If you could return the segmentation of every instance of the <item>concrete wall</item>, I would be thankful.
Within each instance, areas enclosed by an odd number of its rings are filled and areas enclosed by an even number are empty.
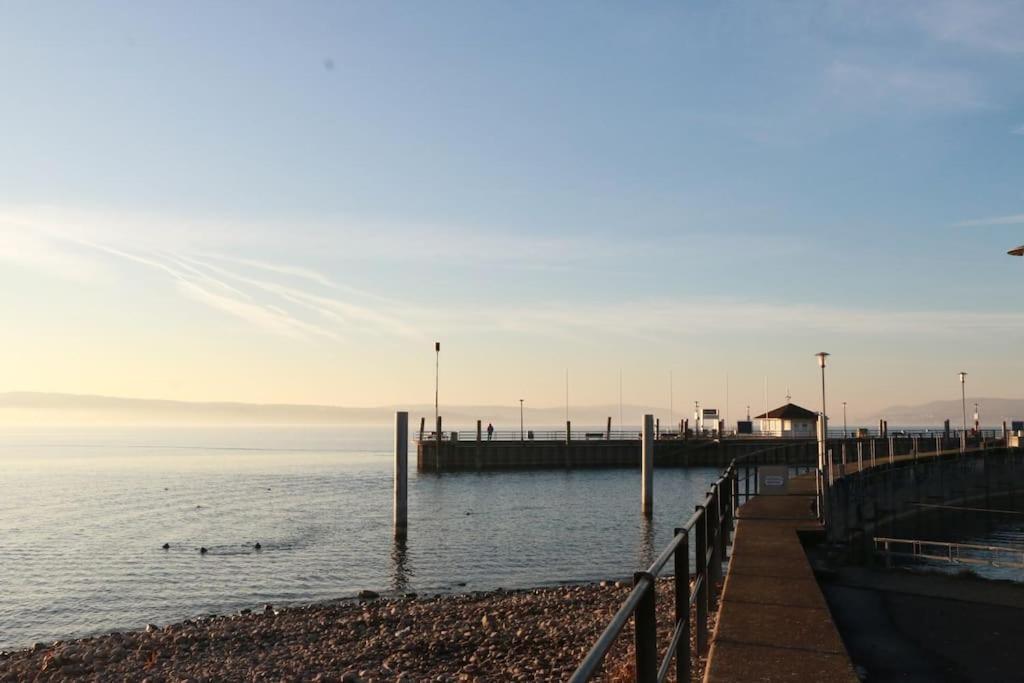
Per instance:
[[[472,470],[641,467],[641,443],[637,440],[578,440],[567,443],[563,441],[472,441],[442,442],[439,450],[435,441],[425,441],[417,443],[417,467],[420,472]],[[768,449],[772,450],[756,456],[756,462],[812,465],[815,457],[815,445],[813,441],[744,439],[731,440],[691,439],[687,440],[660,440],[655,442],[654,455],[655,468],[664,467],[704,466],[723,467],[736,457]]]
[[[835,481],[829,491],[829,532],[831,540],[850,543],[852,549],[867,559],[873,547],[872,538],[891,534],[895,523],[921,513],[927,505],[970,506],[989,508],[994,500],[1017,496],[1024,491],[1024,450],[997,448],[980,453],[963,455],[952,453],[938,457],[900,463],[891,466],[884,464],[859,474],[851,474]]]

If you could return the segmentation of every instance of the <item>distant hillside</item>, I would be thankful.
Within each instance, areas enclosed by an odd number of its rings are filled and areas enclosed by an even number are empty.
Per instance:
[[[411,427],[417,430],[420,417],[427,417],[428,430],[433,421],[434,405],[383,406],[363,408],[319,405],[275,404],[255,404],[224,402],[192,402],[33,392],[0,393],[0,425],[93,425],[114,424],[137,425],[190,424],[215,425],[390,425],[397,410],[409,410]],[[474,426],[477,419],[493,423],[497,429],[513,429],[519,426],[519,406],[450,406],[441,404],[441,412],[445,427],[465,428]],[[608,416],[614,416],[617,427],[618,405],[573,407],[570,412],[571,419],[578,427],[603,425]],[[532,408],[527,404],[523,413],[528,427],[564,425],[565,408]],[[653,413],[667,421],[666,410],[642,406],[623,406],[624,421],[629,425],[639,425],[642,413]]]
[[[963,420],[962,403],[958,400],[944,400],[909,406],[892,406],[871,417],[872,424],[880,418],[887,419],[891,427],[898,426],[926,426],[941,425],[945,419],[949,419],[954,427],[961,425]],[[980,419],[983,426],[991,427],[1000,426],[1003,420],[1024,420],[1024,399],[984,398],[968,398],[967,409],[969,423],[973,422],[974,402],[978,402]]]

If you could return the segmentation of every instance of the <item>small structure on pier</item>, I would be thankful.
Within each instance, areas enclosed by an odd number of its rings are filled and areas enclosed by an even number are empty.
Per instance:
[[[756,417],[759,422],[759,431],[762,436],[768,436],[798,438],[815,438],[818,417],[817,413],[791,403],[786,404]]]

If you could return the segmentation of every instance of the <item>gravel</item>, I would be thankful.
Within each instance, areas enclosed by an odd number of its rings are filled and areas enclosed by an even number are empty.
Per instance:
[[[38,643],[29,649],[0,654],[0,682],[65,680],[174,682],[245,681],[331,681],[341,683],[399,681],[561,681],[569,677],[628,594],[631,587],[618,581],[521,591],[503,591],[423,597],[379,598],[279,609],[267,605],[238,615],[204,618],[161,627],[150,623],[144,630],[48,644]],[[632,625],[623,631],[606,660],[599,681],[632,681]],[[663,653],[671,635],[672,580],[658,580],[659,652]],[[703,673],[703,659],[695,662],[693,680],[699,682]]]

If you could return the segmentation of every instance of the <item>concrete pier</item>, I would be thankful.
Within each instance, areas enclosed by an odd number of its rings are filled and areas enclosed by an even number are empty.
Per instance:
[[[859,680],[816,580],[800,539],[799,533],[822,533],[812,507],[815,495],[815,482],[813,476],[805,475],[789,481],[789,495],[764,495],[755,497],[739,509],[730,565],[721,596],[717,623],[711,644],[705,678],[705,683],[723,683],[739,681],[829,681],[854,683]]]

